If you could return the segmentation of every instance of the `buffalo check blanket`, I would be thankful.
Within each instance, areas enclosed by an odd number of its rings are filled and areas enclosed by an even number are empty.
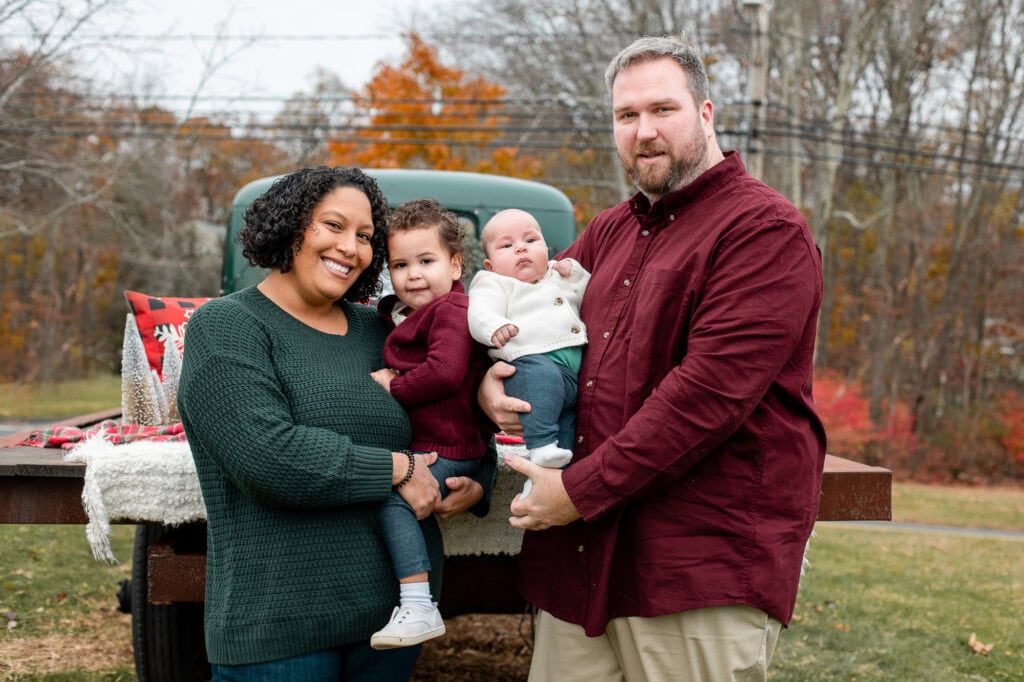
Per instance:
[[[181,422],[158,426],[148,426],[132,424],[125,424],[112,420],[105,420],[85,429],[73,426],[56,426],[33,431],[27,439],[18,444],[19,445],[69,450],[88,438],[100,435],[108,442],[116,445],[129,443],[140,440],[159,441],[185,441],[186,439]]]

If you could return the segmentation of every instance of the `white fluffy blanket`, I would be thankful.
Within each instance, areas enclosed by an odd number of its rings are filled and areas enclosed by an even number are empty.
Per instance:
[[[86,466],[83,490],[83,505],[89,519],[85,531],[93,553],[99,561],[118,562],[110,547],[110,527],[113,522],[154,522],[172,526],[206,519],[206,514],[191,453],[187,442],[138,441],[117,446],[100,437],[90,437],[65,455],[66,460],[83,462]],[[523,477],[500,463],[498,480],[492,495],[491,513],[483,519],[464,513],[454,520],[441,521],[447,555],[517,554],[521,543],[522,531],[514,529],[508,524],[510,501],[521,490]],[[506,452],[515,452],[514,446],[499,446],[499,457]]]
[[[86,465],[82,498],[84,508],[89,519],[86,528],[87,537],[96,559],[111,562],[118,561],[110,546],[110,523],[120,521],[158,522],[169,525],[205,520],[206,514],[191,453],[187,442],[138,441],[116,446],[101,437],[91,437],[65,455],[65,460],[82,462]]]

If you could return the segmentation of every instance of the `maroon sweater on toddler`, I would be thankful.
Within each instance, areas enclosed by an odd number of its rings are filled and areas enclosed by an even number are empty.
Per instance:
[[[474,459],[484,455],[490,438],[496,429],[477,407],[477,388],[489,364],[485,348],[473,341],[468,328],[468,297],[461,282],[455,282],[451,292],[412,313],[399,326],[394,326],[391,313],[398,301],[397,296],[388,296],[379,301],[378,310],[392,328],[386,340],[383,355],[385,365],[399,372],[390,385],[392,395],[405,409],[411,421],[413,433],[411,449],[438,453],[440,457],[456,460]]]

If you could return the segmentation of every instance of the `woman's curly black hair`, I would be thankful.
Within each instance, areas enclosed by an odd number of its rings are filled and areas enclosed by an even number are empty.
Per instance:
[[[373,256],[370,264],[342,298],[351,301],[365,301],[379,292],[379,275],[386,262],[386,225],[388,213],[388,204],[376,181],[358,168],[318,166],[300,169],[277,179],[266,192],[257,198],[245,211],[243,227],[235,239],[242,247],[242,253],[253,266],[280,270],[283,274],[291,270],[295,254],[301,249],[305,230],[311,224],[313,208],[330,192],[340,187],[351,187],[365,193],[370,204],[374,229],[371,242]]]

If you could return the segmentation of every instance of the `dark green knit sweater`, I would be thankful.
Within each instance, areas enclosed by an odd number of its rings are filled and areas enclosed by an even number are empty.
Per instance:
[[[370,372],[380,367],[385,328],[372,308],[345,303],[350,328],[346,336],[324,334],[299,323],[253,287],[204,304],[189,321],[178,398],[179,409],[197,467],[208,516],[207,583],[205,613],[206,642],[210,661],[221,664],[251,663],[298,655],[364,639],[385,624],[397,599],[397,585],[375,521],[374,508],[391,493],[392,451],[407,447],[411,437],[409,422],[398,403],[370,378]],[[441,542],[435,521],[423,523],[433,566],[441,566]]]

